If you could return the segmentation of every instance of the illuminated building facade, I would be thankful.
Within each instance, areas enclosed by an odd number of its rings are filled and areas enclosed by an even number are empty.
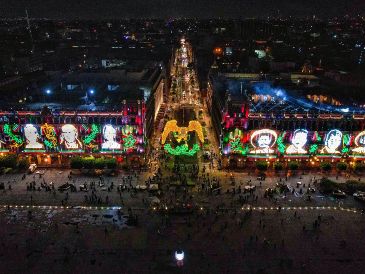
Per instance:
[[[316,104],[299,96],[295,96],[283,88],[274,87],[269,81],[248,80],[244,78],[232,79],[222,77],[219,79],[212,79],[208,86],[207,104],[212,117],[214,128],[220,143],[220,150],[223,157],[223,166],[247,166],[260,159],[271,161],[300,161],[308,164],[327,160],[332,161],[365,160],[365,111],[358,107],[339,105],[332,105]]]
[[[147,140],[151,137],[157,118],[157,114],[164,103],[164,96],[166,92],[166,78],[163,66],[160,62],[129,62],[128,66],[119,69],[84,71],[77,71],[57,77],[42,84],[42,88],[30,92],[19,100],[14,96],[7,96],[0,104],[0,153],[16,153],[22,156],[27,156],[31,162],[40,165],[63,165],[68,166],[69,159],[74,155],[92,155],[96,157],[115,157],[121,163],[130,163],[134,166],[144,165],[148,146]]]
[[[60,165],[67,164],[69,158],[75,155],[90,155],[110,157],[116,157],[119,162],[128,161],[143,165],[146,146],[146,125],[143,123],[146,112],[144,102],[139,102],[135,105],[126,103],[120,112],[80,112],[64,111],[57,113],[49,113],[45,115],[40,112],[25,111],[13,112],[0,112],[0,153],[16,153],[30,158],[31,161],[39,164]]]

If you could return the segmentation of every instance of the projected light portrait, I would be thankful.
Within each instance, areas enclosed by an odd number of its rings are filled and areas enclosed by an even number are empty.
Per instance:
[[[41,139],[40,135],[37,128],[32,124],[26,124],[23,129],[26,143],[25,146],[26,149],[44,149],[44,145],[38,141],[42,140]]]
[[[286,153],[289,154],[303,154],[307,153],[307,151],[304,147],[306,144],[307,143],[308,131],[303,129],[298,129],[294,131],[292,138],[291,143],[286,150]]]
[[[117,133],[117,129],[111,125],[109,124],[104,126],[102,131],[103,137],[102,149],[107,150],[121,149],[121,144],[120,144],[116,141]]]
[[[70,124],[66,124],[61,127],[60,141],[60,145],[62,150],[69,150],[80,149],[82,148],[82,144],[80,140],[79,140],[77,128],[74,125]]]
[[[275,131],[268,129],[261,129],[263,130],[258,130],[253,132],[251,136],[251,145],[255,148],[249,152],[251,153],[260,154],[270,154],[274,153],[274,151],[273,147],[277,139],[277,135]]]
[[[342,142],[342,138],[343,136],[342,132],[336,129],[335,129],[328,132],[324,141],[324,146],[320,153],[325,154],[338,154],[340,153],[339,148]]]
[[[353,152],[361,154],[365,154],[365,131],[362,131],[355,137],[354,142],[356,147],[352,149]]]

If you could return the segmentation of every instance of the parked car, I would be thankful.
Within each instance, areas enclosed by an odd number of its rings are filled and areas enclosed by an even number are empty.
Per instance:
[[[147,186],[145,185],[136,185],[135,188],[137,190],[146,190],[147,188]]]
[[[360,201],[365,202],[365,192],[359,191],[358,191],[354,193],[353,196],[355,199]]]
[[[84,191],[87,192],[88,190],[88,188],[86,184],[82,184],[79,186],[80,190],[80,191]]]
[[[316,191],[316,189],[312,187],[309,187],[308,189],[310,193],[315,193]]]
[[[336,198],[345,198],[346,196],[346,195],[343,191],[339,190],[336,190],[332,192],[332,196],[334,196]]]
[[[69,183],[65,183],[67,184],[64,184],[58,187],[58,190],[61,192],[70,190],[72,192],[76,191],[76,189],[75,185]]]

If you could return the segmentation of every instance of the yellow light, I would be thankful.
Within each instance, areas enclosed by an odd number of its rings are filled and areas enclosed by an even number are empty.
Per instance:
[[[164,130],[161,137],[161,142],[163,145],[166,141],[166,139],[171,132],[177,132],[178,134],[177,141],[179,142],[182,140],[187,140],[187,133],[190,132],[194,131],[196,132],[201,143],[204,143],[204,136],[202,127],[199,121],[194,120],[189,122],[189,123],[188,127],[179,127],[176,120],[171,120],[166,123]]]

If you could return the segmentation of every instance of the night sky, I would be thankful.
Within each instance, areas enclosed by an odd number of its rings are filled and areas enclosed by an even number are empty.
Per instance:
[[[170,18],[179,17],[196,17],[200,18],[221,17],[232,17],[237,18],[270,16],[277,15],[279,9],[282,16],[292,15],[303,16],[315,14],[322,17],[329,16],[340,16],[346,14],[365,14],[365,0],[0,0],[0,17],[11,17],[24,16],[24,9],[27,8],[31,17],[62,18],[70,19],[73,18],[85,18],[90,19],[113,18],[156,17]]]

